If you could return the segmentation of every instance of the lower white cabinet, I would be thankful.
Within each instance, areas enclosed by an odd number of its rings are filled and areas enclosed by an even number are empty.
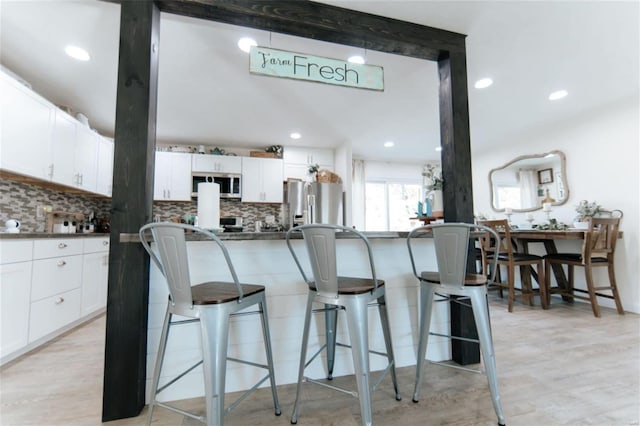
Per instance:
[[[0,337],[0,365],[42,344],[102,311],[106,305],[109,239],[105,236],[88,237],[0,240],[0,307],[2,333]]]
[[[109,242],[108,238],[96,238],[85,240],[82,263],[82,285],[81,316],[88,315],[105,307],[107,298],[108,274]]]
[[[33,241],[11,241],[2,243],[0,254],[0,318],[1,322],[0,349],[0,357],[4,358],[8,354],[19,350],[28,344],[30,305],[30,288],[32,268],[31,258]]]

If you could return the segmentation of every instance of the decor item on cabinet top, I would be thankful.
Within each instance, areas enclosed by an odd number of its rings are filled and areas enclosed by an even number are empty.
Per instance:
[[[269,153],[274,153],[277,159],[278,158],[282,158],[283,156],[283,146],[281,145],[274,145],[266,148],[265,151]]]

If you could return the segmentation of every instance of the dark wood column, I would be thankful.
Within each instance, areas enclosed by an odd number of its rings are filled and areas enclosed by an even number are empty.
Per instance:
[[[466,58],[465,49],[461,52],[452,52],[438,61],[440,84],[440,123],[442,152],[441,157],[444,184],[443,197],[445,222],[463,222],[472,223],[474,218],[471,163]],[[472,309],[451,301],[451,328],[454,335],[477,339],[477,334]],[[463,366],[480,362],[479,346],[474,343],[452,340],[452,359]],[[475,270],[474,258],[470,255],[468,268]]]
[[[157,89],[159,22],[160,13],[153,1],[121,1],[120,40],[115,133],[114,171],[111,219],[110,255],[102,421],[106,421],[139,415],[145,403],[149,262],[146,253],[140,244],[120,242],[120,233],[136,233],[141,226],[150,220],[152,213]]]

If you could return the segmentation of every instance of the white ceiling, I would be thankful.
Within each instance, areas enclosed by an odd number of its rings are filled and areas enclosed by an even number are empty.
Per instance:
[[[354,158],[402,161],[417,163],[439,158],[434,148],[439,144],[437,67],[431,62],[182,17],[162,13],[161,20],[157,139],[159,143],[220,146],[265,147],[273,144],[334,147],[351,143]],[[481,150],[509,142],[516,143],[526,134],[639,94],[640,11],[639,2],[559,2],[413,1],[323,1],[326,3],[467,34],[467,56],[472,150]],[[65,105],[88,116],[91,126],[111,137],[114,130],[120,5],[98,1],[1,1],[0,6],[0,62],[30,83],[35,90],[58,105]],[[253,36],[259,45],[341,59],[353,53],[365,54],[368,63],[384,66],[385,92],[377,92],[259,76],[248,74],[248,56],[237,48],[236,43],[241,36]],[[62,50],[68,43],[86,47],[93,59],[83,64],[67,57]],[[570,96],[554,103],[546,100],[550,92],[566,88]],[[479,92],[472,84],[481,77],[492,77],[494,85]],[[296,129],[304,137],[295,143],[287,135]],[[381,145],[388,140],[395,141],[395,148],[385,150]]]

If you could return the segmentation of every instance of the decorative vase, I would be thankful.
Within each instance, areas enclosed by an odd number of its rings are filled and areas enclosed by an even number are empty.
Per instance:
[[[444,207],[443,202],[443,194],[442,190],[434,190],[431,192],[432,204],[432,217],[441,218],[445,216],[443,211]]]

